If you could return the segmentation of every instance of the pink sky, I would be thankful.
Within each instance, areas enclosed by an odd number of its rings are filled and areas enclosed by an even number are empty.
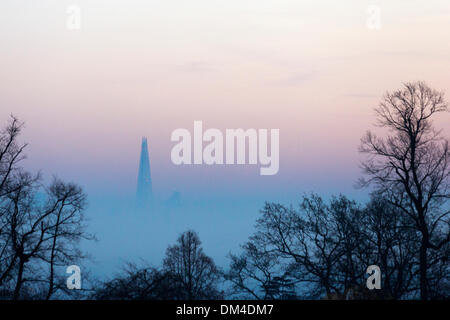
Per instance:
[[[222,181],[223,185],[260,188],[262,183],[270,182],[271,188],[307,191],[322,188],[334,193],[349,190],[359,175],[357,147],[361,136],[374,123],[373,110],[385,91],[396,89],[405,81],[423,80],[436,89],[450,91],[450,4],[448,0],[412,1],[285,1],[279,0],[201,1],[19,1],[2,0],[0,6],[0,121],[4,123],[11,112],[28,123],[23,138],[31,144],[28,150],[30,168],[58,174],[93,188],[120,185],[132,189],[135,185],[141,136],[148,136],[153,179],[161,189],[192,188],[192,184],[207,186],[214,181]],[[259,177],[257,167],[247,169],[175,167],[170,161],[170,133],[177,128],[192,128],[193,120],[202,120],[205,127],[224,128],[280,128],[280,170],[278,176],[265,179]],[[81,30],[66,29],[66,8],[73,3],[81,8]],[[378,5],[381,10],[381,30],[372,30],[366,27],[368,4]],[[437,123],[442,127],[449,123],[448,113]]]

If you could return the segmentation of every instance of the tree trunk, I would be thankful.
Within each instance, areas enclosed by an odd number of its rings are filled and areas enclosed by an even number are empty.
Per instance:
[[[13,296],[13,300],[18,300],[21,287],[22,283],[22,281],[24,265],[25,262],[21,259],[20,259],[16,285],[15,288]]]
[[[428,298],[428,291],[427,270],[427,245],[426,240],[422,237],[422,242],[420,250],[420,296],[421,300],[427,300]]]
[[[60,220],[61,212],[64,202],[63,202],[62,206],[58,214],[55,231],[53,239],[51,252],[50,267],[49,284],[49,288],[47,293],[46,300],[49,300],[53,293],[54,289],[54,271],[55,257],[56,241],[57,239]]]

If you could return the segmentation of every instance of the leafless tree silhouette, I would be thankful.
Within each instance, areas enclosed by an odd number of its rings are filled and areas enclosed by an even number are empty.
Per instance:
[[[204,253],[201,246],[201,242],[196,232],[189,230],[180,235],[176,244],[167,248],[166,256],[163,262],[163,270],[171,274],[177,283],[177,285],[184,294],[186,299],[201,299],[219,297],[220,295],[217,289],[217,282],[220,276],[220,273],[213,260]]]
[[[94,290],[93,299],[144,300],[156,300],[165,299],[180,300],[193,299],[197,300],[204,299],[214,299],[223,298],[223,294],[217,288],[221,275],[213,260],[204,254],[198,235],[193,231],[189,230],[180,235],[176,244],[167,248],[167,252],[161,268],[146,266],[140,267],[133,263],[127,263],[123,271],[110,280],[100,283]]]
[[[417,253],[420,247],[416,230],[410,226],[409,217],[402,214],[400,210],[384,199],[375,196],[363,207],[343,196],[335,197],[327,203],[319,195],[304,196],[298,209],[274,203],[267,203],[261,212],[261,216],[257,221],[255,233],[243,247],[243,252],[239,255],[231,255],[230,267],[225,273],[225,279],[231,282],[230,295],[239,297],[261,299],[291,299],[295,297],[311,298],[356,299],[400,299],[415,298],[418,290],[417,271]],[[380,266],[382,273],[382,291],[372,292],[365,287],[367,267],[373,264]],[[434,285],[435,298],[444,297],[449,291]],[[440,271],[435,273],[436,279],[448,281],[448,274]],[[444,268],[448,265],[439,259],[434,266]],[[273,292],[273,282],[278,284],[277,291]]]
[[[3,295],[15,299],[26,297],[31,298],[29,291],[33,290],[35,297],[42,299],[50,299],[57,289],[62,289],[64,284],[60,281],[56,281],[56,268],[80,262],[84,256],[77,247],[78,241],[84,238],[93,239],[85,231],[83,210],[86,204],[86,196],[80,187],[72,183],[65,183],[55,177],[49,188],[44,188],[41,183],[41,174],[33,175],[20,168],[20,163],[24,158],[23,151],[27,144],[20,144],[17,139],[23,127],[22,123],[13,116],[10,122],[0,136],[0,218],[0,285],[3,290]]]
[[[432,119],[439,113],[447,111],[447,105],[443,93],[432,89],[422,82],[404,84],[403,88],[385,95],[376,112],[379,127],[387,128],[389,132],[385,138],[381,138],[369,131],[362,139],[360,151],[369,156],[362,166],[367,178],[360,181],[361,186],[374,185],[377,193],[386,199],[393,205],[400,209],[402,213],[410,218],[410,225],[415,228],[420,234],[419,262],[420,266],[420,299],[429,299],[429,271],[434,261],[439,261],[439,258],[431,259],[430,254],[446,251],[450,241],[449,219],[450,211],[447,205],[450,198],[450,156],[449,143],[432,124]]]
[[[164,272],[154,267],[145,266],[141,267],[134,263],[127,263],[124,267],[121,273],[117,274],[113,279],[99,283],[95,287],[91,296],[92,299],[101,300],[156,300],[179,299],[183,298],[170,274]]]

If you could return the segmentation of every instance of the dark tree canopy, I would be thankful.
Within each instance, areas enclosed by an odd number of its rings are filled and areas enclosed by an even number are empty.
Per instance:
[[[201,246],[201,242],[196,232],[189,230],[180,235],[176,244],[167,248],[166,256],[163,262],[163,270],[171,274],[176,280],[178,286],[183,293],[186,299],[203,299],[221,296],[217,289],[217,282],[220,276],[219,271],[213,260],[204,253]]]
[[[92,297],[96,299],[141,300],[156,300],[161,299],[190,300],[213,299],[223,298],[223,294],[217,289],[221,275],[213,260],[204,253],[198,235],[193,231],[189,230],[180,235],[175,245],[168,247],[162,267],[158,268],[146,266],[140,267],[132,263],[128,263],[122,272],[112,279],[98,285]]]
[[[420,242],[417,238],[417,231],[410,227],[409,217],[402,215],[400,210],[382,198],[374,197],[366,206],[362,207],[342,196],[335,197],[328,204],[318,195],[304,196],[298,209],[273,203],[266,204],[256,225],[256,232],[243,247],[243,252],[239,255],[231,255],[230,267],[225,273],[225,278],[231,285],[230,296],[241,298],[264,299],[320,298],[339,299],[404,299],[417,297],[419,285],[417,278],[418,269],[417,258]],[[438,259],[432,272],[434,280],[433,294],[436,299],[448,296],[449,292],[446,288],[450,279],[445,269],[449,267],[444,261]],[[378,265],[382,271],[382,290],[369,291],[366,287],[366,268],[371,265]]]
[[[450,152],[448,139],[442,136],[441,131],[433,127],[433,119],[440,113],[447,111],[447,105],[443,93],[432,89],[422,82],[407,83],[399,90],[386,94],[376,111],[379,126],[387,128],[389,132],[386,137],[381,138],[369,131],[363,139],[360,150],[369,156],[362,166],[367,178],[360,181],[363,186],[373,185],[377,194],[381,195],[404,214],[410,218],[410,225],[420,233],[420,290],[422,299],[428,299],[430,295],[429,269],[433,267],[433,260],[430,255],[444,255],[448,250],[450,239],[450,212],[448,204],[450,197]]]

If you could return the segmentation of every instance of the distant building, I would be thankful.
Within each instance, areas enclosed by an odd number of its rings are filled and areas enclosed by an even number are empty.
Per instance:
[[[181,193],[177,191],[174,191],[171,196],[165,203],[166,207],[173,207],[171,208],[180,207],[181,205]]]
[[[152,186],[150,166],[149,155],[148,151],[147,138],[143,137],[142,139],[139,169],[138,175],[137,190],[136,195],[137,203],[138,207],[147,207],[152,201],[153,196],[152,193]]]

